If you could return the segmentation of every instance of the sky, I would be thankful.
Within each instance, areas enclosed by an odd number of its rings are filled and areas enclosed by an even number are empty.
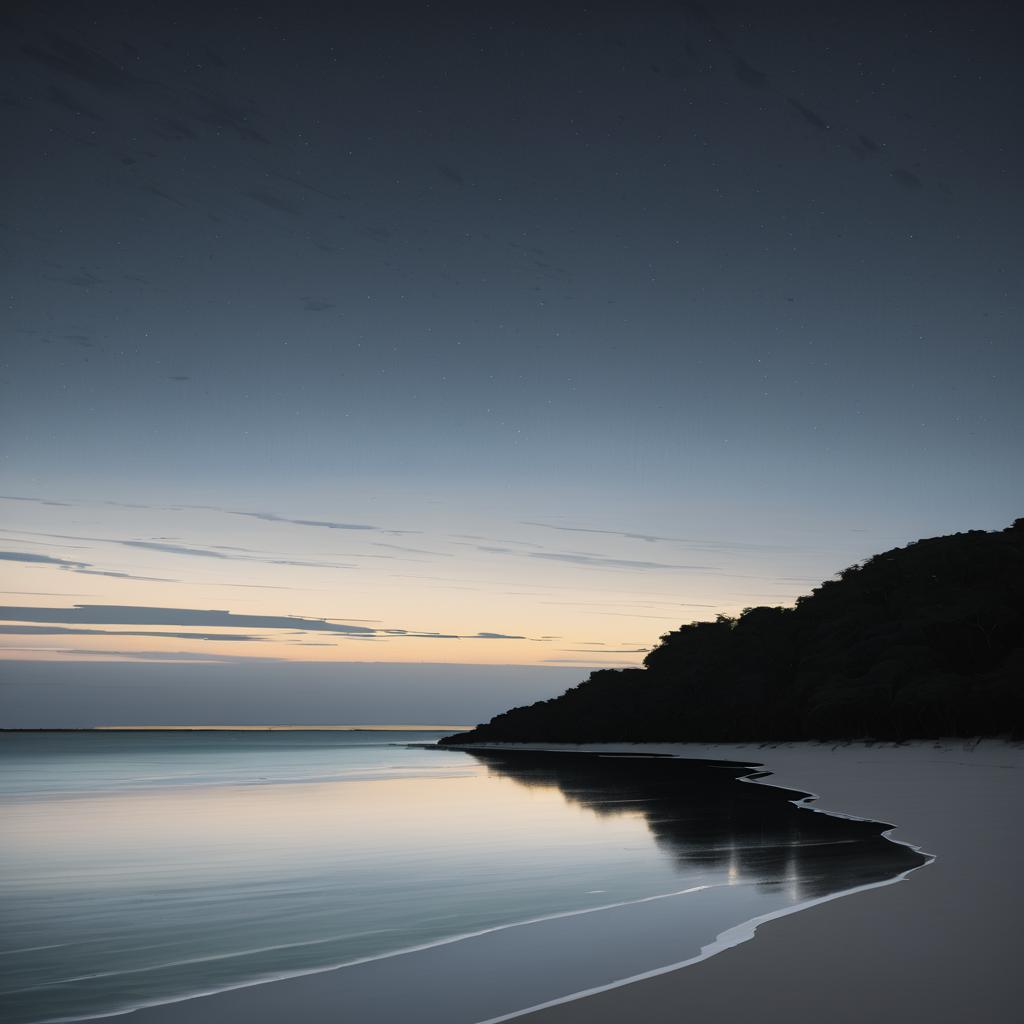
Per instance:
[[[1017,126],[1019,11],[1013,3],[405,3],[35,3],[6,6],[3,32],[0,419],[0,721],[37,724],[74,696],[65,724],[122,721],[126,713],[197,722],[238,712],[278,721],[297,671],[380,696],[367,708],[310,696],[304,719],[407,721],[436,665],[475,666],[480,714],[558,692],[591,668],[635,665],[669,628],[759,604],[788,604],[854,561],[927,535],[1003,527],[1023,513],[1022,138]],[[88,681],[116,661],[147,684],[151,704]],[[233,683],[248,667],[261,682],[244,698]],[[465,721],[452,696],[439,720]]]

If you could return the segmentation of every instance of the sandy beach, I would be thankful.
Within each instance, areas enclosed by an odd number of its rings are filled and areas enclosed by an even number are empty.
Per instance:
[[[763,761],[771,776],[758,781],[816,793],[815,808],[895,823],[892,838],[931,853],[936,860],[899,883],[852,894],[761,924],[752,939],[685,968],[520,1016],[528,1024],[611,1024],[627,1020],[697,1024],[755,1019],[766,1024],[821,1021],[856,1023],[876,1019],[940,1022],[998,1022],[1019,1020],[1019,916],[1023,906],[1018,861],[1024,832],[1024,746],[985,740],[977,744],[924,742],[902,745],[782,745],[644,746],[645,750],[677,753],[684,756]]]
[[[1017,865],[1022,828],[1024,747],[986,740],[980,743],[729,745],[597,745],[562,749],[663,754],[761,764],[769,774],[743,784],[774,785],[817,795],[805,802],[816,810],[893,823],[891,837],[935,858],[898,881],[834,897],[765,920],[733,927],[684,966],[645,972],[671,939],[672,900],[614,908],[516,927],[341,971],[329,970],[135,1011],[129,1018],[154,1024],[200,1021],[335,1020],[357,1004],[418,1019],[517,1020],[547,1024],[740,1020],[756,1016],[760,1021],[862,1021],[877,1016],[944,1022],[1016,1020],[1016,926],[1021,906]],[[522,1007],[496,1017],[472,1013],[473,994],[486,1006],[503,987],[524,997],[537,973],[587,978],[596,956],[606,961],[612,979],[595,992]],[[443,1010],[453,991],[463,990],[454,1015]]]

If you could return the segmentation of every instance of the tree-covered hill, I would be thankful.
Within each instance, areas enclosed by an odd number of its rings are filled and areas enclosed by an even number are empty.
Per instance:
[[[943,735],[1024,734],[1024,519],[999,532],[976,531],[924,540],[874,556],[800,598],[794,608],[755,607],[737,617],[690,623],[664,636],[638,669],[600,670],[559,697],[508,711],[472,731],[442,740],[450,744],[504,741],[725,741],[872,737],[896,739]]]

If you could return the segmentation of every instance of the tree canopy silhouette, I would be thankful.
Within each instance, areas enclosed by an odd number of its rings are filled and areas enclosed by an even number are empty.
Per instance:
[[[470,732],[444,738],[443,743],[510,741],[583,742],[614,741],[728,741],[859,738],[904,739],[937,736],[1024,735],[1024,518],[998,532],[974,531],[918,541],[874,556],[843,571],[789,607],[754,607],[735,618],[719,615],[715,621],[693,622],[665,635],[644,660],[644,669],[598,670],[559,697],[507,711]]]

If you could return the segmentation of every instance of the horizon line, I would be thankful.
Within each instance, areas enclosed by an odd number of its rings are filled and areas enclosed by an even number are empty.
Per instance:
[[[471,725],[409,724],[300,725],[259,725],[112,725],[65,727],[0,727],[0,732],[85,732],[128,731],[143,732],[163,731],[167,732],[190,731],[402,731],[467,731],[476,727]]]

